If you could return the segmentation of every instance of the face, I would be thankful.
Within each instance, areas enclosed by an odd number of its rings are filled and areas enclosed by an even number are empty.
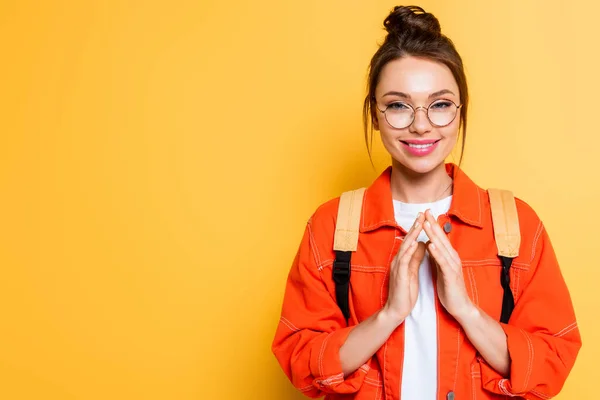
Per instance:
[[[446,126],[438,126],[440,121],[447,121],[442,114],[451,114],[454,107],[448,100],[460,106],[460,95],[458,86],[449,68],[443,64],[422,58],[405,57],[390,62],[382,69],[375,93],[376,107],[382,111],[388,109],[387,115],[374,109],[376,116],[374,127],[380,131],[383,144],[395,162],[412,171],[423,174],[427,173],[442,165],[453,149],[457,141],[460,121],[460,109],[456,110],[456,117]],[[399,129],[392,126],[388,121],[398,126],[397,122],[410,121],[411,106],[415,110],[414,119],[410,125]],[[436,124],[429,120],[426,109],[433,103],[429,115]]]

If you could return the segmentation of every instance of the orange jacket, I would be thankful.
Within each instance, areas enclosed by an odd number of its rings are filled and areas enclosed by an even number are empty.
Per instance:
[[[363,202],[358,249],[352,256],[350,299],[351,318],[348,327],[335,299],[335,288],[332,276],[332,265],[334,260],[333,241],[339,198],[323,203],[310,219],[288,277],[281,317],[273,343],[272,349],[282,368],[295,387],[309,397],[319,397],[325,395],[327,399],[399,399],[402,373],[404,325],[400,325],[370,360],[344,379],[339,358],[339,351],[353,327],[382,308],[387,299],[389,266],[406,232],[396,224],[390,186],[391,166],[366,191]],[[438,337],[438,399],[489,399],[519,396],[529,399],[548,399],[560,391],[575,361],[581,341],[569,293],[562,276],[548,235],[536,213],[525,202],[516,199],[522,238],[520,254],[514,261],[511,270],[511,285],[516,304],[509,323],[502,326],[506,334],[511,363],[510,377],[504,378],[494,370],[479,356],[459,325],[437,301]],[[500,319],[503,292],[500,282],[501,267],[494,238],[488,193],[476,185],[455,164],[447,164],[446,169],[454,181],[454,196],[449,212],[437,220],[441,226],[450,220],[452,228],[448,238],[461,257],[466,285],[473,302],[496,320]]]

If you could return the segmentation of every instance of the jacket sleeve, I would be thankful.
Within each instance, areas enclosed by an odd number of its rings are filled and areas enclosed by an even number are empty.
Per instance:
[[[339,351],[353,327],[346,327],[346,322],[334,298],[327,289],[322,279],[332,279],[326,276],[321,276],[321,261],[314,240],[311,221],[308,222],[302,241],[288,276],[281,316],[272,346],[272,350],[283,370],[294,386],[309,397],[319,397],[327,393],[353,393],[359,390],[369,369],[366,364],[345,378],[340,364]]]
[[[508,324],[501,324],[507,336],[508,349],[511,360],[511,367],[509,379],[504,379],[484,361],[480,359],[482,383],[485,389],[491,392],[512,397],[520,396],[529,399],[548,399],[558,394],[572,368],[581,345],[581,340],[569,292],[562,276],[556,257],[546,230],[540,222],[532,253],[534,254],[530,267],[533,275],[519,298]]]

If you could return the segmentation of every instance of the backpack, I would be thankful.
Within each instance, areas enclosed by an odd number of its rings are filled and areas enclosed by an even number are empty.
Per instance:
[[[349,292],[351,269],[351,254],[357,250],[359,234],[359,226],[365,187],[356,190],[345,192],[341,195],[338,208],[338,213],[334,237],[335,260],[333,266],[333,279],[335,283],[336,300],[348,324],[350,316],[349,303]],[[500,278],[500,283],[504,291],[500,323],[508,323],[514,307],[514,299],[510,286],[510,279],[509,272],[514,258],[518,256],[521,240],[518,216],[514,197],[511,191],[497,189],[488,189],[489,195],[495,240],[502,267]]]

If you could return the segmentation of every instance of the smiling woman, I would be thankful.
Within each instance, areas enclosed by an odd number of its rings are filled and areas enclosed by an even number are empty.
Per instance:
[[[521,240],[505,255],[497,243],[498,232],[495,195],[477,186],[457,165],[444,163],[458,142],[460,131],[465,136],[467,123],[468,91],[462,60],[450,39],[443,35],[437,18],[418,7],[396,7],[384,21],[388,36],[371,60],[364,110],[365,139],[370,153],[374,130],[378,130],[392,163],[370,187],[332,200],[319,207],[309,221],[288,279],[281,317],[272,348],[286,375],[299,390],[312,398],[324,395],[330,399],[393,399],[414,400],[521,397],[546,399],[558,394],[571,370],[582,344],[568,289],[563,279],[548,234],[534,210],[523,201],[503,194],[501,203],[520,223],[508,236]],[[347,243],[356,242],[354,247],[338,243],[336,236],[350,232]],[[513,218],[500,221],[514,228]]]
[[[443,163],[457,143],[460,122],[466,119],[466,114],[457,119],[457,111],[464,108],[461,102],[460,91],[450,69],[443,64],[422,57],[410,55],[389,62],[383,67],[371,101],[379,112],[373,120],[374,127],[380,131],[383,144],[392,157],[398,168],[405,166],[414,171],[421,173],[427,172]]]

